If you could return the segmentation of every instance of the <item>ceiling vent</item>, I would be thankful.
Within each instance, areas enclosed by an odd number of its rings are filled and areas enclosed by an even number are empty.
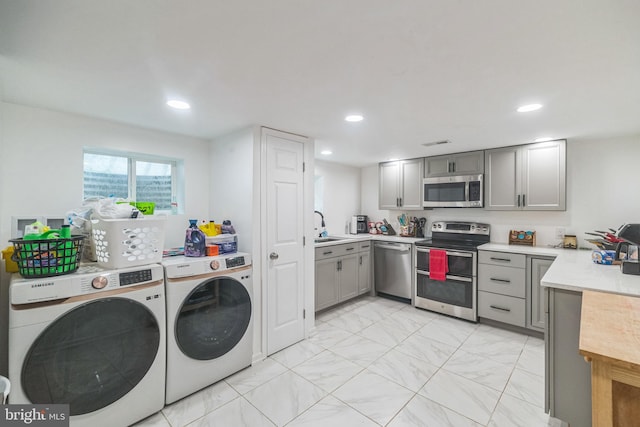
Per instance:
[[[441,140],[443,141],[438,141],[421,144],[426,147],[427,147],[439,145],[446,144],[450,143],[452,141],[446,140]]]

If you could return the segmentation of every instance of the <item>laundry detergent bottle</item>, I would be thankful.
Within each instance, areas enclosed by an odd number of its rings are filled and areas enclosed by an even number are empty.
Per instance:
[[[201,257],[206,256],[206,243],[205,234],[198,228],[197,224],[197,220],[189,220],[190,224],[186,231],[185,241],[184,246],[184,255],[188,257]]]

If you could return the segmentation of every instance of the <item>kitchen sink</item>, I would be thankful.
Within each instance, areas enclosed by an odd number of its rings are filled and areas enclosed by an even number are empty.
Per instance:
[[[330,237],[315,238],[314,242],[317,243],[321,243],[335,241],[343,240],[346,238],[338,237],[334,237],[328,236]]]

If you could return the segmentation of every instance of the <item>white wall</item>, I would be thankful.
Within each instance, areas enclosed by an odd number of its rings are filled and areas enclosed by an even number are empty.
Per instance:
[[[591,248],[595,247],[585,241],[584,231],[599,230],[618,227],[624,223],[635,222],[640,223],[640,199],[634,184],[637,180],[634,173],[637,169],[640,156],[640,135],[630,137],[616,138],[604,140],[569,140],[567,144],[567,210],[560,212],[510,211],[490,211],[482,209],[465,208],[459,209],[454,208],[417,211],[407,211],[407,215],[424,216],[428,219],[428,227],[435,220],[456,220],[486,222],[492,226],[491,238],[492,242],[507,243],[509,229],[536,230],[538,245],[555,244],[562,242],[555,237],[556,227],[564,227],[566,234],[577,234],[580,245]],[[397,217],[402,211],[378,211],[377,182],[378,165],[362,168],[362,212],[378,220],[385,216],[397,228]]]
[[[260,201],[259,194],[259,143],[260,133],[259,128],[250,127],[219,138],[210,142],[211,152],[210,162],[211,168],[210,177],[212,191],[210,201],[211,219],[221,222],[225,219],[231,220],[238,236],[238,251],[252,253],[253,273],[252,288],[253,312],[253,349],[254,359],[260,359],[262,354],[262,332],[261,321],[263,317],[262,306],[262,281],[259,273],[261,268],[260,255],[259,205]]]
[[[83,147],[93,147],[178,158],[184,159],[185,181],[184,215],[177,215],[169,218],[166,242],[166,247],[181,246],[184,242],[184,231],[188,225],[188,218],[208,219],[209,199],[209,142],[200,139],[158,132],[93,118],[13,104],[3,103],[4,127],[2,152],[1,187],[0,222],[4,225],[0,241],[5,241],[9,238],[8,229],[11,215],[47,215],[64,217],[65,212],[82,205],[83,165]]]
[[[360,168],[352,167],[329,162],[316,160],[315,163],[314,175],[322,177],[323,181],[322,210],[325,220],[326,228],[329,234],[341,234],[348,233],[347,225],[353,215],[364,214],[368,212],[360,212],[361,202],[361,179]],[[320,217],[316,214],[314,221],[314,228],[320,229]]]
[[[83,195],[83,147],[88,146],[171,157],[184,159],[185,181],[184,215],[169,216],[165,247],[183,246],[184,240],[184,231],[188,225],[188,218],[207,219],[209,209],[209,142],[200,139],[158,132],[97,119],[8,103],[0,103],[1,130],[0,139],[0,232],[0,247],[5,248],[11,236],[10,225],[12,216],[40,215],[54,217],[64,217],[67,211],[81,206]],[[6,289],[8,285],[8,276],[3,271],[0,275],[0,300],[6,302]],[[0,305],[0,325],[6,325],[7,313],[6,303]],[[0,348],[6,349],[5,327],[0,327]],[[4,351],[0,355],[0,374],[5,372]]]
[[[257,231],[253,227],[253,211],[254,183],[254,157],[256,136],[254,132],[260,132],[254,128],[247,128],[229,135],[218,138],[210,143],[210,165],[211,194],[209,202],[209,211],[212,219],[219,223],[226,219],[231,220],[238,235],[239,243],[238,250],[244,252],[253,252],[253,233]]]

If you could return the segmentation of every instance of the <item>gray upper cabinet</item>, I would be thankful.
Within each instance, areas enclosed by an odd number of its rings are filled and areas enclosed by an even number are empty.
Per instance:
[[[430,157],[425,158],[425,177],[437,177],[454,175],[479,174],[484,173],[484,151],[469,152],[446,155]]]
[[[566,210],[566,140],[554,141],[486,150],[485,155],[485,209],[492,210]]]
[[[423,210],[422,190],[423,168],[424,162],[423,158],[388,162],[379,164],[379,210],[393,210],[397,209],[408,210]]]

